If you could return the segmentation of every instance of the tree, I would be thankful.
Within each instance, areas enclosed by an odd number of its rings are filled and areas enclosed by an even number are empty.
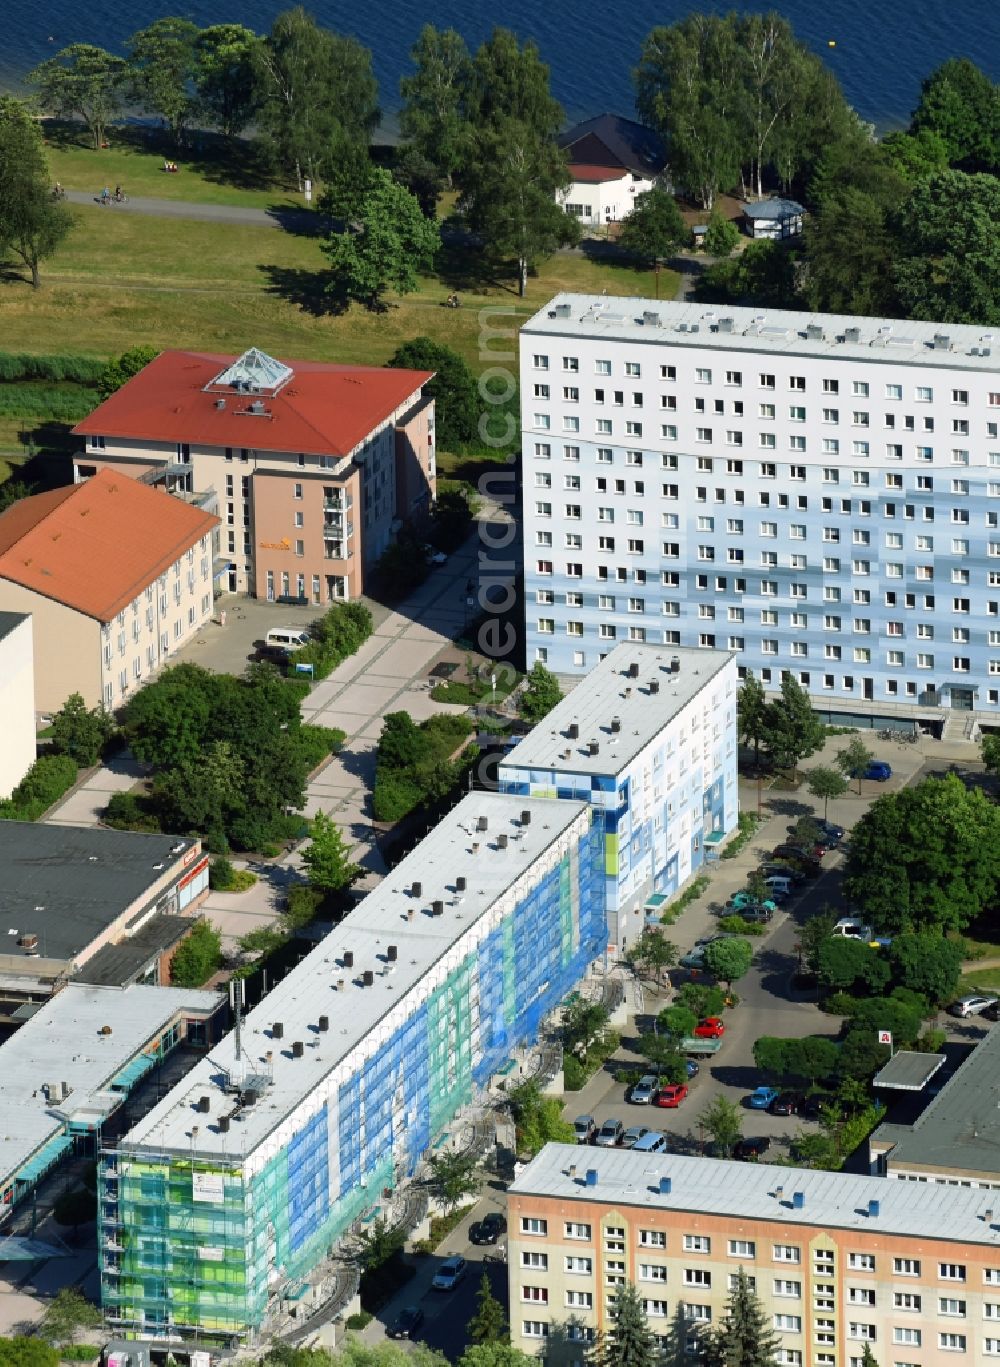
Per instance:
[[[163,17],[134,34],[128,41],[129,83],[132,97],[145,112],[160,115],[169,128],[175,143],[179,144],[195,107],[193,93],[197,62],[198,26],[189,19],[176,17]]]
[[[423,393],[435,400],[436,443],[438,451],[452,451],[476,439],[481,408],[476,378],[464,357],[452,349],[425,336],[420,336],[400,345],[388,363],[388,367],[434,372],[433,377],[423,388]]]
[[[737,1268],[735,1285],[728,1299],[725,1317],[703,1336],[700,1362],[706,1367],[770,1367],[777,1358],[779,1340],[770,1327],[770,1322],[753,1290],[743,1266]]]
[[[878,1367],[877,1359],[875,1357],[868,1342],[864,1342],[860,1362],[860,1367]]]
[[[246,766],[232,744],[226,740],[207,743],[199,760],[187,759],[156,777],[153,791],[163,827],[179,833],[198,832],[211,833],[230,830],[234,819],[245,814],[249,777]]]
[[[753,1043],[753,1055],[756,1066],[762,1072],[777,1079],[786,1077],[789,1071],[787,1067],[787,1047],[790,1041],[782,1037],[761,1036]]]
[[[473,1195],[478,1191],[480,1178],[478,1158],[470,1152],[447,1151],[430,1155],[428,1161],[430,1172],[428,1187],[434,1197],[444,1208],[446,1214],[450,1214],[459,1204],[464,1197]]]
[[[0,515],[22,499],[30,496],[37,491],[36,487],[23,481],[8,478],[0,484]]]
[[[892,1052],[890,1046],[879,1043],[877,1035],[872,1029],[852,1029],[847,1034],[841,1047],[840,1060],[840,1077],[845,1080],[866,1081],[888,1061]]]
[[[678,990],[675,999],[676,1004],[681,1005],[693,1011],[698,1019],[720,1014],[725,1006],[725,994],[719,986],[690,981],[682,984]]]
[[[578,239],[579,225],[558,206],[555,193],[569,184],[566,156],[555,141],[563,123],[563,111],[549,90],[549,72],[532,41],[521,45],[514,33],[497,27],[477,51],[469,70],[465,111],[469,131],[459,172],[463,208],[470,228],[479,235],[497,266],[512,257],[516,262],[520,293],[525,294],[529,272],[558,246],[572,244]]]
[[[794,769],[803,758],[807,758],[823,745],[825,738],[825,729],[811,706],[808,696],[791,673],[786,671],[782,676],[780,697],[767,705],[765,715],[765,743],[779,768]]]
[[[874,752],[869,749],[859,735],[854,735],[847,746],[837,751],[834,762],[845,778],[857,778],[859,796],[860,795],[862,779],[869,763],[874,759]]]
[[[199,31],[195,42],[196,66],[194,78],[198,113],[212,127],[218,129],[226,138],[235,139],[252,120],[259,106],[258,62],[257,51],[261,40],[253,31],[238,23],[222,23],[209,26]]]
[[[948,162],[971,169],[995,171],[1000,165],[1000,91],[983,71],[967,58],[949,58],[922,82],[920,99],[911,121],[911,133],[933,133],[943,142]]]
[[[311,886],[328,895],[342,891],[349,887],[361,877],[362,869],[350,861],[348,847],[340,830],[331,818],[321,811],[313,818],[310,843],[303,849],[301,856],[303,864],[307,867]]]
[[[745,889],[754,900],[761,901],[767,900],[769,896],[769,888],[765,876],[757,869],[752,869],[745,879]]]
[[[820,981],[829,988],[849,991],[866,989],[877,992],[888,984],[890,976],[888,965],[880,951],[857,939],[840,936],[830,936],[819,948],[817,958]]]
[[[208,980],[221,964],[221,935],[206,919],[199,919],[189,934],[180,943],[173,955],[170,967],[171,984],[181,987],[199,987]]]
[[[704,249],[708,254],[719,257],[730,257],[741,239],[739,229],[733,220],[721,213],[716,207],[712,209],[704,237]]]
[[[97,1217],[97,1201],[95,1192],[83,1186],[63,1191],[53,1206],[53,1216],[58,1224],[72,1227],[75,1234],[81,1224],[89,1223]],[[71,1336],[77,1326],[73,1323],[69,1329],[64,1328],[68,1318],[68,1302],[58,1308],[55,1302],[50,1308],[53,1318],[52,1339],[64,1339]]]
[[[326,167],[330,145],[338,129],[366,142],[378,119],[377,86],[371,64],[371,53],[354,39],[320,28],[301,5],[277,15],[268,36],[254,49],[261,97],[259,124],[274,157],[294,174],[300,191],[306,176],[316,182]]]
[[[575,1143],[575,1132],[572,1125],[562,1117],[562,1105],[555,1098],[543,1097],[537,1083],[531,1080],[519,1084],[508,1093],[508,1100],[517,1135],[518,1152],[537,1154],[548,1142]]]
[[[462,160],[464,144],[469,134],[463,111],[463,101],[471,73],[471,59],[463,37],[455,29],[438,30],[428,23],[422,29],[410,56],[416,69],[414,74],[401,78],[400,89],[403,105],[400,115],[400,132],[439,172],[449,185]]]
[[[704,964],[706,969],[712,976],[726,984],[727,990],[731,988],[732,983],[742,977],[748,972],[752,962],[753,950],[749,941],[741,938],[726,938],[712,941],[704,947]]]
[[[835,1041],[822,1037],[787,1038],[762,1036],[754,1044],[754,1059],[761,1070],[778,1077],[803,1080],[813,1085],[819,1080],[833,1076],[838,1068],[840,1052]]]
[[[688,240],[690,235],[673,195],[665,189],[657,187],[636,196],[632,210],[622,221],[617,245],[626,254],[645,264],[654,265],[657,259],[669,256],[675,249]]]
[[[130,379],[137,374],[159,355],[158,349],[149,344],[140,344],[125,351],[119,357],[110,359],[96,386],[103,400],[120,388]]]
[[[476,1345],[502,1344],[507,1340],[509,1329],[502,1303],[493,1295],[488,1274],[484,1270],[477,1295],[477,1307],[467,1326],[469,1339]]]
[[[949,775],[942,779],[930,779],[878,799],[854,828],[843,881],[847,896],[865,909],[881,932],[894,935],[910,930],[962,930],[994,900],[1000,878],[1000,811],[978,790],[967,790],[957,775]]]
[[[674,965],[677,959],[676,947],[661,934],[659,930],[651,926],[646,926],[632,948],[631,957],[635,965],[655,978],[656,982],[662,984],[664,971]]]
[[[824,801],[823,818],[827,820],[829,800],[839,798],[846,793],[848,786],[845,776],[836,769],[826,766],[818,766],[806,772],[806,786],[811,796]]]
[[[80,767],[88,767],[97,763],[104,747],[114,730],[113,718],[99,707],[89,711],[81,694],[72,693],[61,710],[54,717],[52,723],[52,742],[54,750],[69,755]]]
[[[415,196],[423,213],[430,218],[436,218],[439,198],[446,185],[446,180],[435,164],[424,156],[414,144],[405,144],[399,149],[391,169],[394,180]]]
[[[897,130],[885,136],[880,144],[894,169],[911,185],[916,183],[939,171],[946,169],[949,162],[948,148],[943,138],[936,132],[927,127],[915,133]]]
[[[379,1218],[360,1231],[357,1252],[357,1260],[363,1272],[371,1272],[384,1265],[401,1252],[406,1240],[405,1231],[398,1225],[389,1225],[385,1219]]]
[[[947,939],[933,931],[921,932],[907,932],[894,937],[887,951],[887,955],[893,982],[921,994],[931,1002],[942,1003],[952,998],[958,986],[963,958],[963,950],[960,942]]]
[[[0,99],[0,257],[11,253],[30,271],[32,287],[38,288],[40,284],[39,266],[42,260],[52,255],[71,229],[74,221],[68,208],[52,199],[51,183],[39,126],[22,102],[3,95]]]
[[[458,1363],[458,1367],[537,1367],[538,1358],[528,1355],[506,1343],[485,1343],[473,1345],[466,1349]]]
[[[822,911],[808,918],[804,923],[799,934],[799,941],[804,960],[805,966],[809,972],[818,973],[819,965],[819,951],[821,946],[831,935],[838,916],[830,907],[825,907]]]
[[[519,709],[523,718],[532,723],[540,722],[556,705],[564,697],[555,676],[540,662],[536,661],[529,672],[520,698]]]
[[[737,721],[739,738],[744,744],[753,746],[755,765],[759,765],[760,753],[760,746],[766,736],[767,707],[766,696],[760,680],[748,669],[737,694]]]
[[[657,1031],[669,1040],[676,1042],[692,1036],[699,1017],[689,1008],[679,1004],[673,1004],[660,1011],[657,1016]]]
[[[419,272],[430,269],[440,239],[437,224],[424,216],[415,197],[395,182],[387,171],[376,167],[372,172],[371,181],[357,209],[357,227],[332,236],[322,248],[330,260],[334,276],[330,292],[362,302],[371,309],[384,308],[383,295],[391,287],[399,294],[412,293],[418,286]]]
[[[994,227],[1000,212],[1000,181],[995,176],[947,170],[915,185],[893,219],[898,246],[894,275],[896,292],[906,316],[946,323],[1000,324],[1000,247]]]
[[[97,47],[86,44],[72,44],[35,68],[28,76],[28,80],[37,90],[39,100],[47,113],[71,120],[80,118],[91,133],[93,149],[98,150],[103,146],[107,127],[121,111],[128,68],[125,60]]]
[[[680,1050],[680,1041],[673,1036],[650,1033],[639,1036],[635,1049],[646,1060],[661,1080],[672,1083],[685,1082],[687,1078],[685,1059]]]
[[[648,1324],[642,1302],[633,1283],[628,1282],[619,1286],[611,1316],[610,1327],[606,1330],[594,1356],[594,1367],[656,1367],[658,1352],[655,1338]]]
[[[982,761],[987,772],[993,774],[1000,774],[1000,733],[984,733],[982,737],[981,750]],[[0,486],[0,500],[2,500],[4,486]]]
[[[62,1287],[47,1307],[39,1328],[40,1336],[48,1343],[64,1343],[71,1340],[78,1331],[97,1329],[103,1322],[100,1310],[74,1287]],[[91,1214],[86,1218],[93,1219],[96,1213],[96,1195],[88,1191],[91,1201]],[[78,1222],[58,1220],[61,1224]]]
[[[710,1134],[715,1146],[718,1156],[729,1158],[742,1133],[742,1118],[739,1106],[720,1095],[701,1111],[698,1120],[699,1126]]]

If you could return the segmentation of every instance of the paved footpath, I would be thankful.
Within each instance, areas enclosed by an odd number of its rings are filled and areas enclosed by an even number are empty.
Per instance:
[[[87,205],[106,214],[134,214],[246,226],[256,226],[291,230],[315,227],[317,219],[315,211],[289,202],[269,210],[243,206],[195,202],[153,197],[129,197],[125,203],[101,205],[98,193],[66,189],[66,200],[72,204]]]

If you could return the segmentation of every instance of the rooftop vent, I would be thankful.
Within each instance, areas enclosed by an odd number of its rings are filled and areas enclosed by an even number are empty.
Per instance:
[[[488,829],[488,820],[486,816],[479,816],[477,823],[477,830],[483,832]]]
[[[217,1123],[217,1127],[220,1133],[228,1133],[230,1126],[230,1116],[219,1116]]]
[[[718,322],[718,332],[726,334],[732,334],[734,330],[734,319],[731,317],[721,317]]]
[[[199,1098],[197,1109],[200,1113],[209,1113],[210,1109],[210,1098],[208,1095],[204,1095]]]
[[[260,400],[254,399],[249,405],[246,411],[252,415],[264,415],[266,411],[264,403]]]
[[[294,1058],[301,1058],[304,1054],[304,1045],[302,1041],[294,1041],[292,1044],[292,1054]]]
[[[807,324],[805,331],[806,340],[817,341],[821,341],[825,340],[825,333],[823,327],[818,324]]]
[[[670,1195],[672,1190],[672,1179],[668,1176],[661,1176],[659,1180],[659,1191],[661,1195]]]
[[[432,902],[431,911],[432,915],[437,916],[443,915],[444,909],[444,904],[443,900],[435,900]]]
[[[571,317],[571,306],[568,304],[557,304],[553,311],[555,317],[560,318],[567,318]]]
[[[629,667],[628,673],[628,677],[636,680],[639,676],[639,666],[638,662],[632,662]]]
[[[327,1032],[329,1029],[329,1019],[327,1015],[320,1015],[318,1019],[317,1026],[319,1032]]]
[[[599,752],[599,742],[596,740],[591,740],[588,747],[588,751],[591,756],[596,756]]]
[[[589,1167],[586,1172],[586,1185],[589,1187],[596,1187],[598,1183],[598,1170]]]
[[[775,1187],[774,1195],[776,1200],[780,1202],[784,1199],[784,1189],[782,1184]]]
[[[372,986],[374,981],[374,974],[372,970],[365,970],[362,976],[362,982],[363,986],[368,987]]]
[[[520,816],[520,823],[522,827],[527,826],[531,824],[531,811],[528,809],[522,809]]]
[[[675,655],[671,657],[670,666],[670,671],[673,675],[679,673],[681,668],[681,662],[678,656]]]
[[[644,325],[654,327],[659,327],[661,323],[661,317],[659,312],[653,311],[644,311],[642,317],[642,321]]]
[[[567,737],[572,740],[579,739],[579,725],[575,721],[569,724],[567,731]]]
[[[283,1022],[273,1022],[271,1033],[273,1038],[282,1040],[284,1032]]]
[[[805,1193],[802,1191],[797,1191],[793,1193],[792,1202],[793,1209],[802,1210],[805,1205]]]
[[[345,968],[352,968],[354,965],[354,956],[353,951],[345,950],[342,954],[342,963]]]
[[[612,734],[620,734],[622,727],[622,725],[620,717],[616,716],[611,719],[610,727]]]
[[[949,334],[934,334],[933,347],[937,350],[941,350],[950,351],[952,346],[952,340]]]
[[[412,896],[419,898],[422,894],[422,884],[419,880],[412,883],[411,890]]]
[[[465,892],[467,885],[467,881],[465,876],[457,876],[455,880],[455,888],[457,892]]]
[[[216,398],[214,406],[218,410],[225,409],[226,405],[226,401],[224,397]]]
[[[877,1199],[870,1199],[868,1203],[868,1214],[870,1218],[877,1218],[880,1214],[880,1201]]]
[[[392,963],[397,962],[398,950],[396,945],[387,945],[386,956],[387,962]]]
[[[655,679],[649,681],[649,693],[652,695],[658,694],[660,686],[659,681]]]
[[[861,332],[860,328],[854,326],[845,328],[844,337],[845,343],[856,344],[860,342],[861,338]]]
[[[508,845],[508,836],[504,833],[497,835],[497,849],[502,850],[506,849]]]
[[[20,947],[30,954],[37,952],[38,946],[38,935],[33,933],[24,933],[18,939],[18,943]]]

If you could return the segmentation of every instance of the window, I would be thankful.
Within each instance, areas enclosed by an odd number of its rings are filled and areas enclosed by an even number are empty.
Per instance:
[[[696,383],[703,383],[710,384],[712,380],[712,373],[711,369],[705,368],[696,368]]]
[[[775,1313],[773,1319],[773,1323],[775,1330],[786,1332],[800,1333],[802,1325],[801,1316],[781,1313]]]
[[[711,1274],[708,1270],[700,1269],[685,1269],[683,1276],[684,1285],[688,1286],[711,1287]]]
[[[963,1334],[941,1332],[938,1336],[938,1345],[941,1350],[965,1353],[966,1349],[966,1336]]]
[[[849,1322],[848,1329],[848,1336],[854,1339],[858,1339],[863,1341],[874,1342],[876,1338],[876,1330],[874,1325],[862,1322]]]
[[[939,1298],[938,1309],[940,1314],[961,1317],[965,1317],[966,1313],[966,1300],[960,1299],[943,1297]]]
[[[666,1248],[666,1236],[665,1231],[645,1229],[640,1229],[639,1234],[639,1247],[645,1247]]]
[[[524,1285],[521,1289],[521,1298],[522,1302],[534,1302],[544,1304],[548,1304],[548,1289],[543,1287]]]
[[[893,1327],[893,1335],[892,1340],[893,1344],[920,1347],[922,1338],[921,1330],[917,1328],[903,1327]]]
[[[582,1239],[589,1240],[592,1234],[591,1225],[588,1223],[566,1222],[564,1226],[564,1231],[566,1239]]]
[[[658,1264],[651,1264],[639,1263],[639,1279],[644,1280],[662,1283],[667,1282],[667,1271],[666,1267]]]
[[[777,1262],[784,1262],[797,1264],[801,1262],[801,1251],[799,1247],[789,1245],[777,1244],[773,1246],[773,1259]]]
[[[576,1290],[567,1290],[565,1294],[565,1303],[567,1307],[579,1309],[593,1309],[593,1293],[588,1291]]]
[[[704,1253],[710,1253],[711,1249],[711,1241],[709,1237],[701,1235],[685,1234],[683,1237],[683,1250]]]
[[[795,1280],[779,1279],[775,1279],[773,1284],[774,1296],[801,1298],[801,1282]]]
[[[939,1263],[939,1279],[946,1280],[965,1282],[966,1278],[966,1265],[950,1263]]]
[[[548,1322],[542,1321],[527,1320],[522,1322],[522,1333],[524,1337],[531,1338],[546,1338],[548,1335]]]
[[[922,1299],[919,1294],[902,1292],[893,1292],[893,1306],[897,1309],[919,1312],[921,1311]]]

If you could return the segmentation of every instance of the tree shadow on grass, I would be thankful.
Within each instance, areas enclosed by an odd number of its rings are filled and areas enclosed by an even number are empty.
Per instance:
[[[314,317],[334,316],[346,313],[350,301],[333,288],[335,279],[331,272],[310,270],[264,263],[258,268],[266,279],[268,292],[276,295]]]
[[[308,207],[291,199],[287,199],[269,204],[266,211],[269,216],[277,222],[284,231],[296,236],[312,239],[326,238],[330,235],[333,225],[331,220],[319,210]]]
[[[501,292],[516,293],[516,269],[512,266],[510,270],[511,279],[502,278],[507,273],[505,268],[497,269],[497,265],[486,256],[481,245],[468,233],[460,232],[442,233],[442,241],[435,258],[435,272],[443,285],[450,291],[465,291],[469,293],[487,293],[491,288]]]

